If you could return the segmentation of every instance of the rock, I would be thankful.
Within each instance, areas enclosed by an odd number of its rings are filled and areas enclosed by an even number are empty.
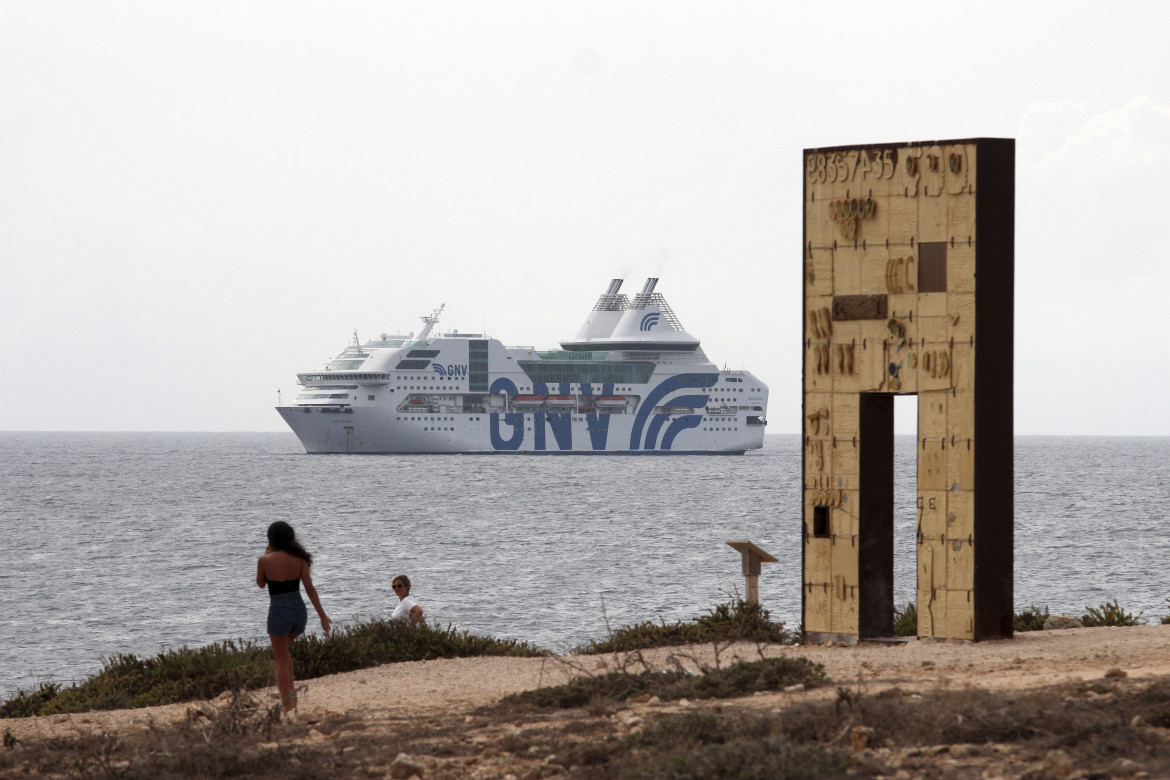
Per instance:
[[[1074,768],[1072,760],[1064,751],[1056,750],[1050,750],[1044,757],[1042,766],[1045,773],[1057,777],[1066,777],[1072,773]]]
[[[406,780],[411,777],[416,775],[420,778],[424,776],[425,768],[422,763],[404,753],[400,753],[390,765],[390,775],[397,780]]]
[[[328,740],[327,736],[315,728],[310,728],[308,735],[309,739],[314,742],[323,742]]]
[[[1077,618],[1071,615],[1051,615],[1045,620],[1043,630],[1054,630],[1084,627],[1082,622]]]
[[[804,684],[799,683],[783,688],[784,692],[794,693],[795,692],[800,692],[805,690]]]
[[[860,725],[854,727],[851,731],[851,742],[853,750],[858,751],[866,749],[872,746],[876,736],[874,729]]]

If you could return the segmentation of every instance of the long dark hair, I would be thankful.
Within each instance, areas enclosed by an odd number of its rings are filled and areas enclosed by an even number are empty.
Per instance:
[[[282,551],[304,559],[310,567],[312,560],[312,555],[306,551],[296,538],[294,530],[286,521],[276,521],[269,526],[267,532],[268,541],[274,551]]]

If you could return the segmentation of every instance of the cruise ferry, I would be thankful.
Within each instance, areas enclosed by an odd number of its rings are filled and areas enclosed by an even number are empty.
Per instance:
[[[513,453],[536,454],[740,454],[763,445],[769,388],[748,371],[718,369],[701,350],[699,340],[686,332],[651,278],[633,298],[619,292],[623,280],[614,278],[574,338],[562,342],[556,351],[510,346],[482,334],[455,332],[432,335],[444,307],[422,318],[425,327],[416,335],[386,335],[361,344],[356,333],[351,344],[319,370],[298,374],[300,390],[294,403],[276,407],[309,453]]]

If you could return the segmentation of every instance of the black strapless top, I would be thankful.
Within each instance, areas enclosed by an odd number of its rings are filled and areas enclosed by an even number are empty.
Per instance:
[[[267,585],[270,596],[296,592],[299,590],[300,578],[277,581],[271,580],[267,580]]]

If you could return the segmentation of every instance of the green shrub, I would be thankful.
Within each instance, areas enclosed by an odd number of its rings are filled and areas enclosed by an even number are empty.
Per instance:
[[[708,669],[702,673],[692,673],[678,669],[660,670],[647,670],[640,672],[612,671],[602,675],[576,677],[563,685],[546,687],[507,696],[501,702],[501,706],[527,705],[542,708],[562,709],[585,706],[599,699],[622,701],[639,696],[657,696],[663,700],[725,698],[749,695],[757,691],[777,690],[799,684],[809,688],[828,683],[821,664],[814,663],[805,658],[769,658],[752,662],[739,662],[727,667]]]
[[[707,614],[686,622],[679,621],[673,624],[657,623],[650,621],[624,626],[612,631],[608,639],[601,642],[591,641],[587,646],[578,648],[577,652],[592,654],[637,650],[646,648],[738,640],[756,642],[791,644],[797,639],[781,622],[773,622],[769,612],[756,603],[748,603],[742,600],[718,605]]]
[[[1049,610],[1047,606],[1040,608],[1033,605],[1025,609],[1016,612],[1013,618],[1013,631],[1019,632],[1043,630],[1045,622],[1050,615]]]
[[[46,703],[54,699],[61,690],[61,686],[55,682],[39,683],[30,693],[20,690],[9,700],[0,705],[0,717],[30,717],[39,713]]]
[[[1139,612],[1136,616],[1123,610],[1116,599],[1112,602],[1107,602],[1095,607],[1086,606],[1086,613],[1082,616],[1081,621],[1085,627],[1122,626],[1132,626],[1142,624],[1141,616],[1145,613]]]
[[[909,602],[901,609],[895,606],[894,611],[894,636],[917,636],[918,628],[918,618],[916,606],[915,602]]]
[[[103,670],[81,683],[65,688],[52,683],[40,686],[31,693],[21,691],[0,706],[0,717],[22,717],[89,710],[134,708],[215,697],[225,691],[258,688],[275,684],[275,670],[271,647],[267,642],[227,640],[195,649],[166,650],[145,660],[134,655],[119,655],[103,661]],[[526,642],[479,636],[449,626],[445,629],[422,624],[413,628],[401,622],[375,619],[336,629],[330,636],[306,635],[291,645],[296,679],[308,679],[393,662],[487,655],[540,656],[548,653]]]

